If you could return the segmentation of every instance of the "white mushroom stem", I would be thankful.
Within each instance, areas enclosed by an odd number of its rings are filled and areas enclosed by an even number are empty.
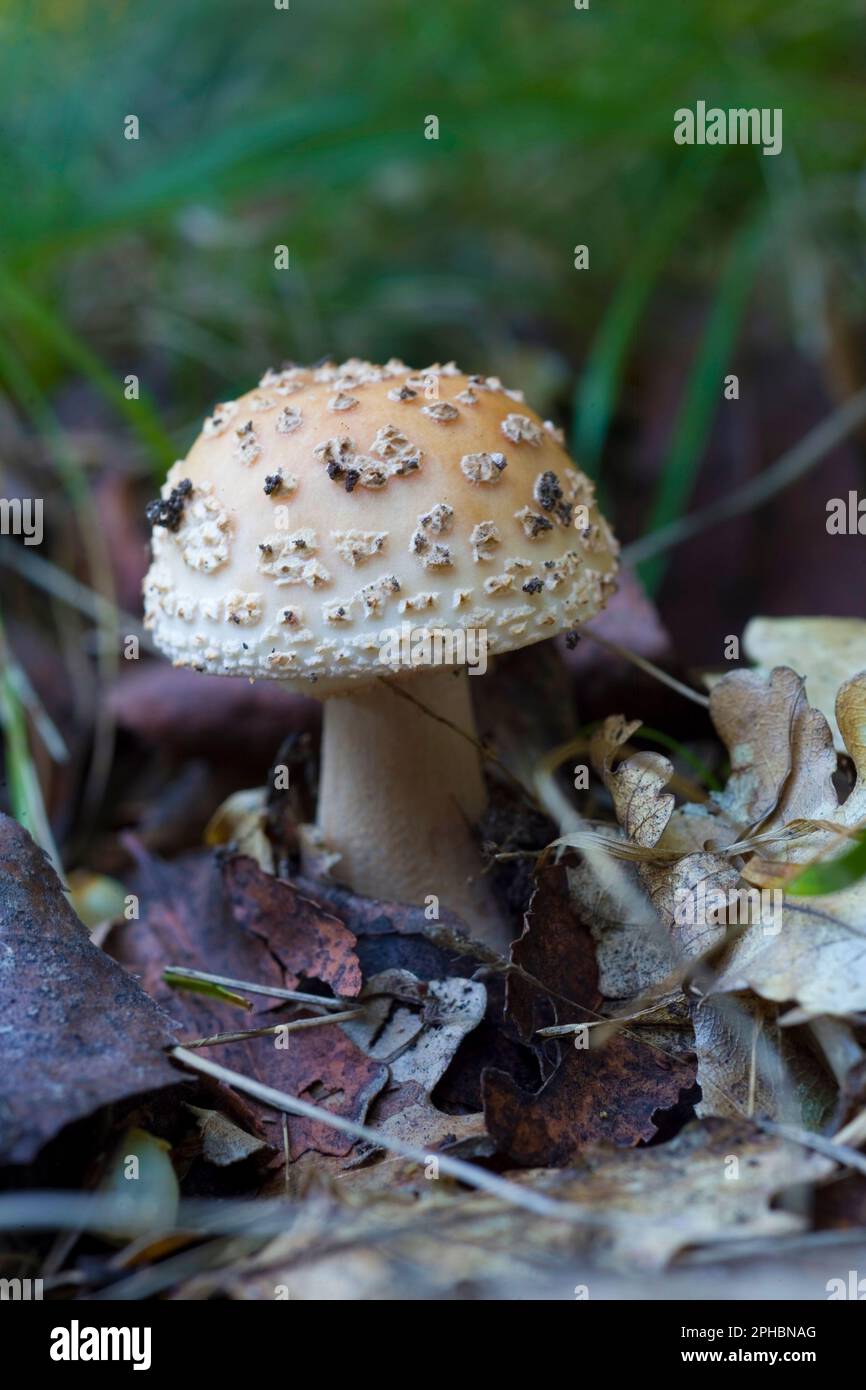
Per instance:
[[[325,702],[318,824],[328,845],[342,855],[334,874],[362,895],[429,906],[431,899],[457,913],[472,932],[502,951],[509,935],[495,912],[473,831],[486,805],[486,791],[478,750],[454,728],[476,736],[467,673],[441,670],[417,675],[400,684],[412,700],[404,698],[381,680],[357,693],[332,696]]]

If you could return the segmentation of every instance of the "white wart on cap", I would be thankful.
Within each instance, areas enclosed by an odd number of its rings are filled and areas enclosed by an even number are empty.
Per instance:
[[[319,681],[321,694],[382,676],[380,652],[390,634],[408,620],[414,629],[485,629],[490,653],[526,646],[589,619],[603,606],[613,586],[618,546],[594,502],[592,483],[569,460],[558,431],[494,378],[464,375],[452,364],[415,371],[394,360],[381,367],[353,359],[345,363],[268,371],[256,388],[238,399],[216,406],[185,460],[175,464],[151,513],[154,559],[144,586],[146,622],[158,646],[178,664],[213,673],[278,678],[297,687]]]

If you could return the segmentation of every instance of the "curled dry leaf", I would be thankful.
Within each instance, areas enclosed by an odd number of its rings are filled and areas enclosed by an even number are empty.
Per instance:
[[[487,991],[482,983],[460,978],[421,982],[406,971],[389,970],[369,980],[361,996],[368,1001],[364,1016],[341,1026],[364,1053],[389,1067],[390,1082],[372,1106],[368,1122],[378,1129],[430,1149],[455,1140],[485,1135],[483,1115],[454,1116],[441,1113],[430,1097],[453,1060],[464,1038],[483,1022],[487,1005]],[[365,1159],[372,1150],[360,1144],[352,1159]]]
[[[266,1151],[268,1146],[260,1139],[241,1128],[226,1116],[218,1111],[194,1106],[188,1106],[196,1121],[202,1146],[202,1158],[217,1167],[227,1167],[245,1160],[254,1154]]]
[[[857,674],[866,670],[866,621],[858,618],[772,618],[756,617],[749,622],[743,633],[743,647],[747,656],[766,672],[774,667],[791,667],[804,677],[809,702],[823,713],[831,729],[837,751],[845,752],[845,744],[835,716],[836,695],[841,686]]]
[[[805,1015],[857,1013],[866,1009],[866,879],[838,894],[784,899],[784,912],[756,921],[736,895],[746,887],[737,869],[712,847],[713,839],[759,821],[763,833],[779,833],[777,856],[786,863],[803,863],[826,853],[835,858],[848,844],[825,827],[789,840],[784,828],[796,820],[831,823],[850,830],[866,821],[866,673],[842,686],[836,702],[836,719],[858,776],[850,795],[840,804],[833,780],[837,757],[826,719],[804,701],[801,681],[792,672],[776,671],[766,678],[749,671],[734,671],[714,687],[710,711],[731,754],[734,784],[717,798],[718,818],[699,808],[696,816],[684,810],[672,813],[671,800],[664,790],[671,764],[656,756],[651,766],[644,757],[635,769],[624,763],[611,775],[630,795],[613,795],[623,827],[642,842],[665,847],[689,821],[707,835],[707,850],[686,856],[673,866],[643,863],[638,870],[663,921],[672,928],[675,943],[687,959],[724,946],[713,988],[722,992],[748,989],[777,1002],[796,1001]],[[731,941],[724,926],[706,908],[722,903],[739,924]]]
[[[257,787],[233,792],[216,810],[205,828],[204,841],[207,846],[217,848],[231,846],[234,851],[254,860],[263,871],[269,874],[274,872],[273,849],[267,835],[267,788]]]
[[[179,1077],[163,1051],[175,1041],[172,1018],[148,998],[137,982],[90,940],[87,930],[74,914],[45,855],[20,825],[0,814],[0,954],[2,958],[0,1053],[0,1159],[5,1165],[32,1162],[41,1147],[65,1126],[105,1105],[168,1086],[178,1086]]]

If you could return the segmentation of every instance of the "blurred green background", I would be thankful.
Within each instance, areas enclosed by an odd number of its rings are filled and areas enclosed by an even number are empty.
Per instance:
[[[48,535],[39,557],[137,612],[144,537],[130,528],[168,463],[184,453],[213,402],[248,388],[269,364],[331,355],[457,361],[524,387],[531,404],[567,427],[579,462],[599,480],[603,501],[621,538],[631,542],[749,482],[864,384],[866,165],[863,7],[854,0],[729,0],[723,5],[593,1],[581,12],[568,0],[290,0],[290,8],[225,0],[3,2],[0,6],[0,385],[0,492],[46,497]],[[862,612],[866,570],[858,537],[825,552],[824,499],[864,482],[862,432],[826,458],[803,486],[683,547],[647,557],[641,569],[684,662],[718,659],[721,639],[757,610]],[[753,146],[684,148],[673,143],[673,112],[700,99],[712,105],[783,108],[784,150],[772,159]],[[32,586],[55,583],[43,568],[23,588],[18,567],[0,566],[5,609],[29,616]],[[78,662],[82,636],[61,625],[60,642]],[[723,401],[723,377],[740,374],[740,400]],[[274,269],[275,245],[289,246],[290,269]],[[589,269],[574,269],[577,244],[589,246]],[[140,139],[124,139],[126,116],[139,118]],[[142,383],[139,401],[123,393],[130,373]],[[439,140],[425,139],[425,118],[438,117]]]
[[[290,9],[217,0],[152,0],[148,5],[57,0],[2,6],[2,306],[7,349],[19,362],[2,374],[19,407],[27,388],[50,400],[81,377],[115,401],[125,372],[138,372],[153,405],[122,409],[154,455],[182,451],[212,399],[246,387],[270,360],[324,355],[456,359],[518,380],[541,409],[575,410],[574,434],[584,462],[597,472],[630,353],[665,298],[697,304],[687,354],[696,359],[710,330],[723,360],[752,289],[802,351],[822,351],[816,299],[831,291],[855,319],[863,313],[864,15],[856,0],[731,0],[723,6],[593,2],[581,13],[567,0],[442,0],[434,5],[392,0],[290,0]],[[752,147],[684,149],[673,144],[673,111],[700,98],[711,104],[782,107],[785,151],[769,159]],[[681,473],[656,495],[644,522],[660,522],[686,503],[691,460],[679,458]],[[590,271],[573,269],[573,246],[589,245]],[[290,246],[291,270],[273,269],[276,243]],[[140,120],[140,140],[123,139],[124,117]],[[428,113],[441,122],[438,141],[423,138]]]

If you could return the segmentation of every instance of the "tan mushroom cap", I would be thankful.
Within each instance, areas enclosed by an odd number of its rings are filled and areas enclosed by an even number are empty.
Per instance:
[[[491,654],[528,645],[589,619],[603,606],[614,584],[618,544],[594,504],[593,485],[569,460],[558,431],[493,378],[464,375],[451,364],[414,371],[394,360],[382,368],[354,360],[345,364],[269,371],[255,390],[215,409],[185,460],[175,463],[162,490],[164,524],[153,525],[153,561],[144,585],[146,624],[175,664],[213,673],[279,678],[301,688],[319,681],[319,693],[389,674],[380,652],[394,635],[412,630],[413,661],[419,661],[417,635],[426,631],[484,630]]]

